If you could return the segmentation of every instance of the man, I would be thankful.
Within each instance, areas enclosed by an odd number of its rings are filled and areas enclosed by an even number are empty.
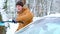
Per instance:
[[[25,26],[32,22],[33,16],[33,15],[27,7],[24,7],[23,2],[18,1],[16,4],[17,12],[17,16],[16,21],[21,21],[24,22],[23,24],[19,22],[18,22],[19,24],[18,29],[17,27],[17,31],[24,27]]]

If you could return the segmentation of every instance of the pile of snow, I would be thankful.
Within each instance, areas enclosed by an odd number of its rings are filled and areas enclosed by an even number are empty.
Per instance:
[[[18,26],[18,22],[17,24],[11,23],[9,23],[10,25],[9,29],[8,27],[7,30],[6,34],[14,34]]]

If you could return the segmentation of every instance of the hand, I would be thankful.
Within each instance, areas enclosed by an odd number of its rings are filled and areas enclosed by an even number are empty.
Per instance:
[[[17,23],[17,21],[16,20],[12,20],[12,22]]]

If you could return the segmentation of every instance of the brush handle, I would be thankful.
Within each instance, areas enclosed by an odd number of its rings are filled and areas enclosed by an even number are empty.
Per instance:
[[[9,22],[15,22],[13,21],[0,21],[0,23]],[[15,21],[23,24],[25,22],[21,21]]]

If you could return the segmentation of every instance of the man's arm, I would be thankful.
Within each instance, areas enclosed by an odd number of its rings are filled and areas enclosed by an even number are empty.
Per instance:
[[[23,21],[24,22],[28,21],[33,18],[33,14],[31,12],[27,12],[25,15],[19,16],[18,16],[16,20],[19,21]]]

